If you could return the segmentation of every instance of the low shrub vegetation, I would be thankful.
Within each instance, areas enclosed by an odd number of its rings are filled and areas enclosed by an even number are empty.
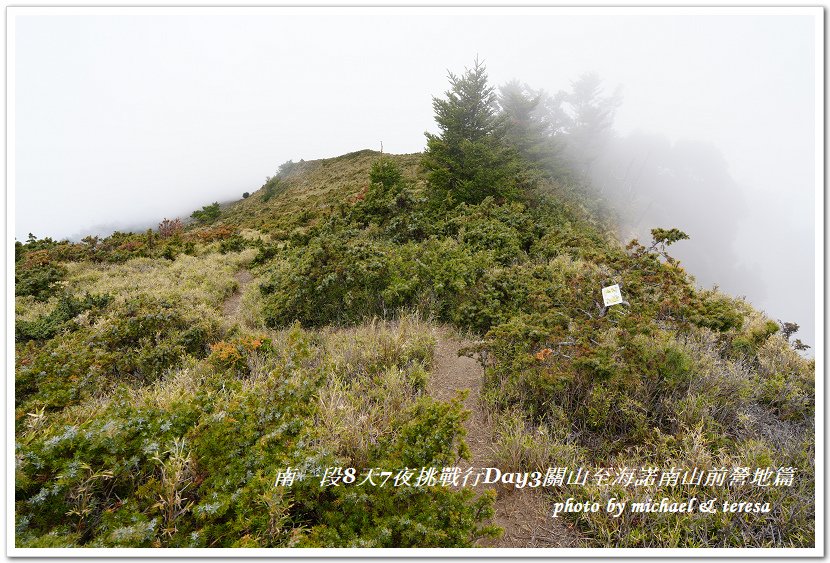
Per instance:
[[[164,220],[155,231],[86,238],[76,243],[31,237],[15,244],[15,542],[22,547],[467,547],[500,531],[492,525],[493,495],[446,487],[320,486],[329,468],[409,468],[454,466],[468,458],[461,401],[436,401],[425,392],[433,369],[434,325],[448,324],[474,338],[469,353],[482,363],[484,407],[495,425],[491,461],[505,471],[544,471],[548,468],[795,468],[795,480],[787,487],[706,486],[559,484],[544,489],[550,502],[567,498],[638,501],[717,496],[719,503],[770,503],[769,513],[627,513],[618,519],[605,512],[562,514],[585,547],[807,547],[815,544],[815,363],[799,354],[803,343],[789,341],[797,325],[772,321],[742,300],[698,287],[671,253],[671,245],[689,238],[675,227],[654,228],[651,242],[615,240],[613,224],[572,175],[550,173],[523,154],[533,147],[511,143],[481,65],[462,75],[452,76],[450,92],[435,102],[440,134],[429,136],[426,154],[394,156],[362,151],[320,161],[287,163],[255,193],[224,208],[216,203],[193,213],[194,223]],[[619,284],[624,303],[604,307],[602,287]],[[289,467],[306,477],[286,482]]]

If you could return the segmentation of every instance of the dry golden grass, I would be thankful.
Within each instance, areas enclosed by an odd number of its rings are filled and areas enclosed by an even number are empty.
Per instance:
[[[230,225],[253,227],[263,231],[286,230],[313,221],[340,203],[348,202],[368,186],[371,167],[381,156],[377,151],[364,150],[334,158],[300,162],[296,164],[294,170],[282,180],[280,194],[267,201],[263,200],[264,193],[261,189],[252,193],[251,197],[238,201],[229,209],[223,222]],[[416,186],[423,186],[423,181],[420,177],[420,153],[401,155],[384,154],[383,158],[393,159],[400,167],[404,177],[414,182]]]
[[[256,253],[255,249],[247,249],[241,252],[224,254],[213,253],[199,256],[179,255],[174,261],[146,258],[137,258],[121,264],[100,264],[81,262],[67,264],[68,274],[65,284],[68,290],[76,295],[86,292],[94,294],[111,294],[118,300],[125,300],[140,294],[172,300],[194,307],[218,308],[237,287],[234,274],[240,267],[248,264]]]
[[[264,331],[267,329],[263,313],[264,299],[259,287],[263,280],[261,276],[252,275],[252,279],[245,287],[241,289],[241,296],[239,309],[237,313],[237,317],[246,329],[254,331]]]
[[[45,301],[41,302],[36,300],[31,296],[15,296],[15,316],[16,322],[22,321],[26,322],[30,322],[34,321],[38,318],[47,314],[53,309],[57,299],[52,297]]]
[[[492,458],[497,467],[508,472],[539,471],[543,473],[551,466],[570,467],[576,466],[580,456],[578,448],[572,444],[565,443],[560,432],[545,425],[532,426],[527,423],[523,415],[516,409],[493,414],[495,441],[492,447]]]
[[[270,235],[266,234],[254,229],[243,229],[238,233],[241,237],[247,240],[254,241],[260,240],[267,243],[272,241]]]
[[[422,391],[427,375],[425,369],[431,362],[435,342],[431,326],[415,316],[405,316],[395,322],[380,322],[375,319],[362,326],[337,330],[327,329],[321,334],[325,357],[326,382],[317,393],[317,425],[322,429],[317,447],[343,457],[355,467],[363,467],[368,460],[371,447],[391,429],[390,422]]]

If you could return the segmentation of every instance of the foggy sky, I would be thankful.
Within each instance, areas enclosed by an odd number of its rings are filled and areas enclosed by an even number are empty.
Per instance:
[[[24,241],[28,233],[59,238],[158,223],[161,218],[185,215],[207,203],[240,198],[243,191],[256,191],[284,160],[327,158],[367,147],[402,154],[424,150],[424,130],[435,131],[431,99],[447,90],[446,70],[462,71],[477,55],[485,61],[492,85],[500,85],[514,78],[555,94],[584,72],[597,71],[609,91],[622,85],[623,102],[615,120],[616,138],[662,138],[663,154],[682,154],[671,147],[706,146],[723,158],[717,177],[742,193],[740,198],[677,204],[671,221],[706,225],[707,205],[734,205],[735,225],[679,243],[705,254],[712,240],[728,245],[736,262],[723,270],[722,289],[743,296],[773,317],[800,323],[802,340],[814,346],[815,244],[815,17],[821,18],[820,9],[809,15],[564,15],[554,10],[489,14],[484,9],[382,13],[313,11],[242,15],[19,15],[15,17],[14,237]],[[713,281],[690,268],[704,286]]]

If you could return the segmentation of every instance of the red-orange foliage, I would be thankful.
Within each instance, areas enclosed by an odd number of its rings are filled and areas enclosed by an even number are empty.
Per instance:
[[[166,218],[158,224],[158,233],[163,238],[168,238],[180,234],[183,230],[183,225],[180,219],[170,220]]]

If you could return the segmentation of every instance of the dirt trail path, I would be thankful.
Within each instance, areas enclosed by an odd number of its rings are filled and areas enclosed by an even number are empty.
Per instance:
[[[253,277],[249,271],[245,270],[236,271],[235,277],[238,283],[238,289],[223,303],[223,316],[229,319],[235,319],[239,312],[242,296],[242,292],[246,285],[252,281]]]
[[[463,404],[472,412],[464,424],[468,434],[466,439],[472,455],[468,463],[474,468],[494,466],[492,446],[494,442],[493,426],[481,404],[482,366],[474,359],[458,355],[458,350],[473,343],[459,338],[448,328],[438,330],[433,370],[427,389],[431,396],[440,400],[450,400],[465,390],[470,390]],[[480,540],[478,545],[485,547],[570,547],[575,545],[575,534],[563,524],[550,518],[548,505],[539,490],[506,488],[497,488],[494,523],[505,530],[503,536],[496,540]]]

